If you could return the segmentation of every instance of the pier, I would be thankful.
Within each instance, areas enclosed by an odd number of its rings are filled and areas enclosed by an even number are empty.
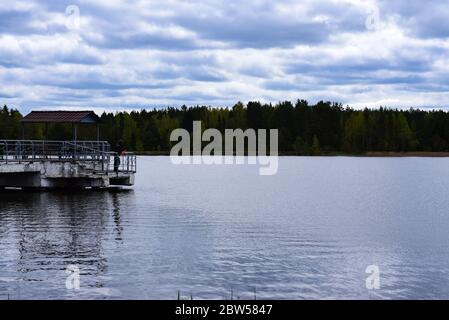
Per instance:
[[[80,123],[96,124],[98,129],[98,118],[93,112],[47,112],[45,113],[32,113],[23,119],[23,124],[34,122],[41,122],[45,123],[56,122],[72,123],[74,133],[73,140],[67,141],[33,140],[0,140],[0,188],[45,189],[66,188],[106,188],[114,186],[134,186],[134,178],[137,168],[137,158],[133,153],[112,151],[109,143],[105,141],[77,141],[76,127]],[[99,137],[99,129],[96,136]]]

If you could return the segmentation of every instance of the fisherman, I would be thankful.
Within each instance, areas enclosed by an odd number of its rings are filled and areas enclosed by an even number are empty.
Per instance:
[[[125,151],[125,149],[123,145],[123,141],[120,139],[117,144],[115,149],[114,166],[114,172],[118,173],[120,165],[121,162],[120,157]]]

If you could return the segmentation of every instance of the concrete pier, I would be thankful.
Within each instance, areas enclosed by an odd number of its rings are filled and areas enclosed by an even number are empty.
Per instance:
[[[134,186],[134,178],[136,171],[136,156],[129,153],[120,155],[109,151],[109,144],[105,142],[76,142],[66,141],[62,142],[34,141],[8,141],[0,141],[0,187],[51,189],[56,188],[107,188],[113,186]]]

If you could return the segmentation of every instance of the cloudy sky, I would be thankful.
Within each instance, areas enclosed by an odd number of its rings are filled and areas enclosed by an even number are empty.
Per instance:
[[[400,107],[412,106],[431,107],[449,107],[449,7],[446,0],[283,0],[279,1],[251,0],[240,1],[196,0],[153,0],[131,1],[122,0],[72,1],[0,1],[0,103],[16,107],[25,112],[31,109],[138,109],[144,107],[172,106],[201,104],[231,107],[235,102],[252,100],[269,101],[307,99],[312,102],[323,100],[337,101],[357,108],[383,106]]]

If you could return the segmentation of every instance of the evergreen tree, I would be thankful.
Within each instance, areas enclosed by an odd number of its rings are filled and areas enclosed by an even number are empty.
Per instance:
[[[359,153],[370,151],[449,151],[449,113],[444,111],[411,109],[404,111],[387,108],[355,110],[348,107],[344,108],[341,104],[321,101],[312,106],[306,100],[297,100],[295,104],[284,100],[275,105],[253,101],[246,104],[239,102],[231,108],[215,108],[208,106],[201,106],[145,110],[129,112],[105,113],[101,114],[101,139],[109,141],[113,147],[119,140],[123,141],[126,149],[136,151],[170,151],[172,144],[169,140],[171,131],[177,128],[182,128],[192,131],[192,121],[197,120],[202,121],[202,128],[216,128],[223,133],[225,129],[279,129],[279,151],[303,155],[332,153],[336,152]],[[22,139],[21,113],[4,105],[0,110],[0,139]],[[48,129],[48,140],[66,140],[72,137],[72,125],[58,124],[51,124]],[[42,124],[26,125],[26,139],[45,139],[45,128]],[[90,126],[80,126],[78,134],[81,139],[91,139],[96,137],[95,129]]]

